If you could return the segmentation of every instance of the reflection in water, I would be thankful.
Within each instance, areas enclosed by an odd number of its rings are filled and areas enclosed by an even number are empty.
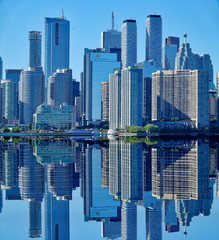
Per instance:
[[[0,197],[0,212],[3,212],[3,190],[5,190],[5,200],[28,200],[29,224],[28,236],[32,238],[42,237],[47,240],[70,240],[70,212],[69,202],[72,198],[72,191],[79,187],[83,201],[85,222],[94,221],[99,222],[102,228],[101,233],[102,238],[110,239],[137,240],[137,214],[139,207],[144,213],[146,223],[138,222],[145,231],[145,240],[163,240],[163,230],[171,234],[179,232],[181,226],[186,236],[193,217],[201,215],[209,216],[213,201],[213,187],[217,179],[217,196],[219,196],[218,166],[217,162],[218,154],[217,145],[211,147],[207,141],[201,140],[175,140],[163,141],[151,146],[144,143],[128,143],[123,140],[114,140],[99,142],[78,142],[65,139],[27,140],[23,139],[20,143],[0,143],[0,180],[1,184]],[[45,222],[44,229],[41,222]],[[45,237],[41,236],[45,233]]]

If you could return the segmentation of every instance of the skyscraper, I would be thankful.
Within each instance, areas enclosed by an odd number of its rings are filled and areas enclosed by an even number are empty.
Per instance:
[[[208,76],[206,71],[192,70],[167,70],[163,71],[158,71],[155,73],[153,73],[152,84],[152,120],[160,120],[162,119],[171,120],[171,118],[176,117],[182,120],[190,120],[195,121],[196,128],[208,127],[209,123],[209,101],[208,80]]]
[[[42,67],[34,67],[28,69],[30,70],[26,71],[22,71],[21,74],[19,86],[19,92],[20,110],[19,108],[20,114],[20,123],[21,123],[25,124],[32,123],[33,119],[33,115],[36,111],[37,106],[43,104],[44,100],[44,75],[42,69]]]
[[[19,83],[20,79],[20,76],[22,69],[5,69],[6,78],[7,80],[11,80],[12,82],[16,82],[16,88],[18,92]]]
[[[156,67],[161,67],[162,55],[162,19],[160,15],[148,15],[146,21],[146,61],[151,60],[157,61],[156,62]]]
[[[133,66],[137,61],[137,29],[136,20],[130,19],[128,19],[123,21],[122,30],[122,68],[125,68],[129,66]]]
[[[84,56],[84,70],[82,75],[81,88],[81,92],[82,96],[81,101],[82,107],[81,112],[85,114],[86,120],[94,120],[101,119],[101,81],[108,81],[109,77],[109,74],[113,73],[114,69],[120,68],[120,63],[117,59],[117,53],[111,53],[103,49],[85,49]]]
[[[101,33],[101,48],[109,48],[107,49],[114,48],[121,48],[121,32],[116,30],[115,31],[114,24],[114,14],[112,11],[112,26],[111,30],[108,30]]]
[[[176,55],[178,51],[179,45],[179,38],[177,37],[170,37],[169,35],[169,37],[165,39],[165,44],[163,48],[163,68],[166,70],[174,70],[175,68],[175,61]]]
[[[2,79],[3,75],[3,64],[2,57],[0,57],[0,81]]]
[[[3,117],[8,120],[16,120],[18,116],[17,115],[17,107],[18,107],[17,103],[18,101],[16,89],[16,83],[11,81],[12,80],[1,80],[1,85],[3,89]]]
[[[72,90],[72,70],[70,69],[57,69],[56,72],[51,75],[48,80],[48,104],[55,106],[58,106],[64,103],[68,104],[69,105],[73,105]]]
[[[102,121],[109,121],[109,81],[103,81],[101,84],[101,117]]]
[[[121,128],[125,129],[126,126],[134,125],[138,126],[142,126],[143,110],[142,106],[143,96],[142,98],[143,90],[143,78],[142,69],[138,69],[137,67],[129,67],[124,69],[123,69],[121,73],[121,118],[120,116],[121,122]]]
[[[45,86],[47,89],[48,82],[48,78],[58,69],[69,69],[69,48],[70,28],[70,22],[63,17],[61,18],[50,18],[46,17],[45,20]]]
[[[32,67],[41,66],[41,32],[37,31],[29,31],[29,67]]]

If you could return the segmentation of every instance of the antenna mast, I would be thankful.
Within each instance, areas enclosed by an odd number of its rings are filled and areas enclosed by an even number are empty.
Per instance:
[[[114,30],[114,14],[112,10],[112,30]]]
[[[65,19],[64,14],[64,10],[62,8],[62,18]]]

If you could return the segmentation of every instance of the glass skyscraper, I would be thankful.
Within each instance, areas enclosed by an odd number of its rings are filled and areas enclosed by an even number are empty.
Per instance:
[[[160,68],[161,67],[162,55],[162,19],[160,15],[148,15],[146,21],[146,61],[151,60],[152,60],[156,61],[156,67]]]
[[[122,68],[125,68],[129,66],[133,66],[137,61],[137,29],[136,20],[130,19],[128,19],[123,21],[122,30]]]
[[[70,27],[70,22],[63,17],[64,18],[50,18],[46,17],[45,20],[45,86],[47,90],[48,80],[49,76],[51,76],[58,69],[69,69],[69,49]]]
[[[3,62],[1,56],[0,58],[0,81],[2,79],[3,75]]]
[[[109,77],[109,74],[113,73],[114,69],[120,68],[120,62],[117,61],[117,53],[106,52],[105,49],[85,49],[84,58],[84,71],[81,84],[82,90],[82,113],[85,113],[86,120],[92,120],[101,119],[101,81],[108,81]]]
[[[32,67],[41,66],[41,32],[37,31],[29,31],[29,67]]]

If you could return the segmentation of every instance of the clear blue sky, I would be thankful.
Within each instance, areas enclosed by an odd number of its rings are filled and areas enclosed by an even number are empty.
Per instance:
[[[20,68],[27,69],[28,65],[28,31],[33,30],[38,30],[43,32],[44,39],[44,17],[60,17],[62,8],[64,10],[64,14],[71,24],[71,41],[70,66],[73,70],[73,76],[78,80],[83,67],[83,49],[100,47],[100,35],[102,31],[111,28],[111,12],[113,9],[115,16],[115,24],[120,31],[122,21],[130,17],[137,20],[138,32],[138,61],[144,60],[145,52],[145,24],[146,16],[153,13],[160,14],[163,20],[163,39],[169,35],[180,37],[182,42],[184,32],[188,33],[188,41],[191,45],[193,52],[198,54],[207,53],[211,55],[214,67],[214,73],[219,72],[219,0],[135,0],[83,0],[79,1],[73,0],[0,0],[0,27],[1,31],[0,42],[0,55],[3,59],[4,63],[4,68]]]

